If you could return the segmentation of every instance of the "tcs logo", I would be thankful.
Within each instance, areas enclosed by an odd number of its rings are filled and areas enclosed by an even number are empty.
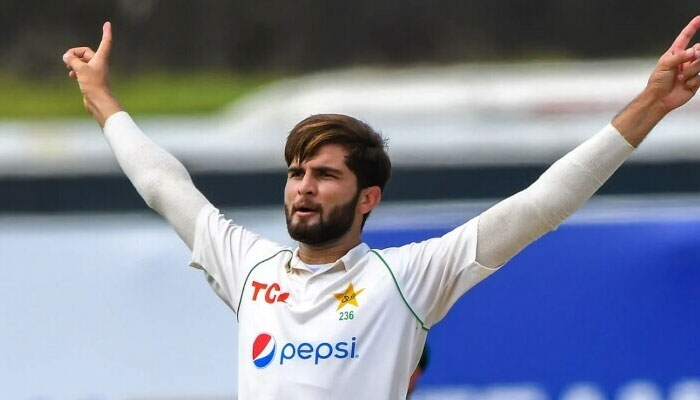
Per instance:
[[[253,301],[256,301],[261,291],[264,291],[264,299],[267,303],[272,304],[276,302],[280,302],[285,303],[288,298],[289,298],[290,294],[289,292],[282,292],[279,283],[273,283],[270,285],[256,281],[252,281],[251,285],[253,286],[254,290],[252,298]]]
[[[297,344],[291,343],[287,343],[280,349],[279,365],[283,365],[285,361],[295,360],[293,359],[309,360],[313,359],[314,364],[318,365],[321,360],[325,360],[332,357],[338,359],[355,359],[360,357],[357,353],[357,337],[352,337],[350,342],[341,341],[334,344],[326,342],[322,342],[315,345],[311,343],[305,342]],[[267,333],[260,333],[253,342],[252,355],[253,363],[258,368],[264,368],[271,364],[275,357],[277,348],[277,343],[273,336]]]

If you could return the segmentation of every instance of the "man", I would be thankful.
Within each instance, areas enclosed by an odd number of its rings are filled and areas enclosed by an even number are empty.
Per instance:
[[[378,204],[391,169],[382,138],[367,125],[344,115],[320,115],[309,117],[292,129],[284,151],[289,171],[284,196],[288,232],[300,245],[293,250],[265,240],[222,216],[193,185],[185,167],[142,133],[109,91],[107,63],[112,40],[110,23],[104,23],[102,40],[96,52],[86,47],[72,48],[63,57],[72,77],[77,79],[86,108],[98,121],[119,163],[146,203],[167,219],[193,253],[190,266],[202,269],[213,289],[236,314],[239,322],[239,399],[405,399],[411,373],[418,362],[428,329],[438,322],[461,295],[503,265],[522,248],[555,227],[582,205],[606,180],[666,114],[689,101],[700,87],[700,44],[686,48],[700,26],[700,16],[693,19],[658,62],[645,89],[600,132],[552,165],[535,183],[440,238],[396,248],[371,251],[361,240],[362,225],[369,214]]]

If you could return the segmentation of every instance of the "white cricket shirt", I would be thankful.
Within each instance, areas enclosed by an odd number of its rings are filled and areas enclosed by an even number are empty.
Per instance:
[[[215,292],[236,313],[239,324],[238,396],[240,400],[285,399],[314,400],[405,399],[410,376],[419,360],[428,329],[442,318],[461,295],[494,271],[475,262],[478,216],[441,237],[396,248],[373,250],[363,243],[352,249],[332,266],[313,273],[297,256],[297,251],[269,241],[227,220],[213,205],[205,205],[198,214],[191,266],[202,269]]]

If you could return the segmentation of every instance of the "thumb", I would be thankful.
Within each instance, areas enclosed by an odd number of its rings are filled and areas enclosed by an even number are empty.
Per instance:
[[[67,52],[67,53],[64,54],[62,58],[65,63],[69,69],[73,71],[76,71],[86,64],[82,60]]]
[[[101,41],[99,46],[95,54],[104,60],[108,59],[111,51],[112,39],[111,23],[106,21],[103,25],[103,32]]]
[[[674,69],[684,63],[688,61],[692,61],[699,58],[700,54],[700,51],[696,51],[693,47],[687,49],[668,53],[662,57],[660,64],[665,69],[670,70]]]

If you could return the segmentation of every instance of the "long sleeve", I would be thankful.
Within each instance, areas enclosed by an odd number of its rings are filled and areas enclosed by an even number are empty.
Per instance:
[[[122,170],[148,205],[167,220],[190,249],[193,247],[197,216],[202,207],[209,202],[194,185],[185,167],[174,157],[146,136],[126,112],[121,111],[110,116],[105,123],[104,134]]]
[[[554,229],[587,201],[619,167],[634,149],[610,123],[601,131],[556,162],[535,182],[524,190],[498,203],[480,215],[478,230],[477,261],[487,267],[496,268],[501,266],[526,246],[549,231]]]

